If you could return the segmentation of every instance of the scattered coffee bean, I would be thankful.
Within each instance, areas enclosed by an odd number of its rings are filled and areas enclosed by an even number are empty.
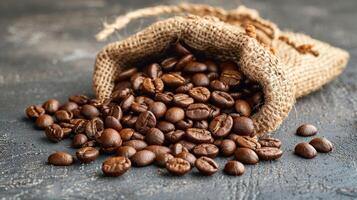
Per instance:
[[[73,157],[69,154],[65,152],[58,152],[51,154],[48,158],[48,163],[57,166],[68,166],[72,164],[73,162]]]
[[[181,143],[177,143],[175,144],[170,147],[171,149],[171,153],[175,156],[179,154],[184,151],[188,151]]]
[[[184,138],[185,134],[185,132],[181,130],[174,130],[176,131],[172,131],[165,134],[165,140],[170,143],[174,143],[178,142]]]
[[[191,166],[189,162],[181,158],[170,158],[166,163],[166,168],[170,173],[174,175],[181,176],[187,173],[191,170]]]
[[[123,141],[129,141],[132,137],[135,132],[134,129],[129,128],[126,128],[122,129],[119,133],[120,136]]]
[[[185,113],[187,117],[193,120],[204,120],[208,118],[210,113],[210,108],[206,105],[202,103],[196,103],[188,106]]]
[[[175,125],[167,121],[161,121],[157,124],[157,128],[161,130],[164,133],[168,133],[175,130]]]
[[[247,136],[237,136],[234,141],[235,141],[238,146],[241,147],[249,148],[253,150],[255,150],[261,148],[261,146],[257,139],[258,138]]]
[[[58,101],[55,99],[51,99],[47,100],[47,101],[43,103],[42,107],[45,109],[46,113],[51,114],[53,114],[59,109],[60,105],[59,101]]]
[[[254,124],[252,120],[250,118],[246,117],[235,117],[233,121],[233,129],[234,133],[239,134],[237,135],[248,136],[253,136],[254,134]]]
[[[311,145],[319,152],[323,153],[327,153],[331,151],[332,151],[333,147],[333,145],[328,139],[324,138],[316,138],[312,139],[309,143]]]
[[[255,150],[260,160],[274,160],[278,159],[282,156],[283,152],[283,151],[278,148],[272,147],[262,147],[260,148]]]
[[[40,106],[36,105],[32,105],[28,107],[25,111],[26,114],[29,119],[35,119],[44,114],[45,114],[45,109]]]
[[[203,156],[203,157],[198,158],[195,162],[195,167],[204,175],[208,175],[208,176],[212,175],[217,172],[219,167],[217,163],[212,159],[208,157]]]
[[[242,163],[237,161],[232,160],[227,162],[224,168],[224,172],[229,175],[235,176],[239,176],[243,174],[245,172],[245,168],[243,164]]]
[[[168,153],[163,153],[165,154],[160,154],[156,156],[155,160],[155,164],[159,166],[160,167],[165,167],[167,162],[169,162],[167,161],[174,158],[174,156]]]
[[[50,115],[44,114],[40,116],[36,119],[36,123],[35,121],[37,127],[41,129],[44,129],[49,126],[53,124],[54,122],[53,118]]]
[[[92,147],[83,147],[76,151],[76,156],[81,163],[88,163],[93,161],[99,156],[99,152],[96,148]]]
[[[99,114],[100,114],[98,109],[94,106],[87,104],[83,106],[81,112],[82,115],[88,119],[92,119],[99,116]]]
[[[149,165],[154,162],[155,158],[156,157],[154,153],[148,150],[141,150],[137,152],[131,157],[132,164],[138,167],[141,167]]]
[[[72,147],[77,148],[79,148],[83,146],[88,140],[87,136],[84,134],[78,134],[74,136],[72,140]]]
[[[204,129],[192,128],[190,128],[186,130],[186,138],[190,141],[196,143],[207,143],[211,141],[213,139],[210,132]]]
[[[181,158],[189,162],[191,166],[192,167],[193,167],[196,160],[196,157],[192,154],[186,151],[183,151],[175,156],[178,158]]]
[[[294,150],[295,154],[301,157],[305,158],[310,159],[314,158],[317,154],[317,152],[315,148],[311,145],[309,143],[303,142],[296,145]]]
[[[89,99],[87,96],[83,95],[74,95],[70,97],[69,96],[69,101],[72,102],[76,103],[76,104],[80,105],[80,106],[85,104],[88,103]]]
[[[215,158],[218,154],[219,150],[218,147],[213,144],[199,144],[193,148],[193,153],[198,157],[204,156],[212,158]]]
[[[193,127],[196,128],[204,129],[208,129],[209,125],[207,121],[205,120],[199,120],[201,121],[196,121],[193,123]]]
[[[116,151],[116,155],[119,156],[130,158],[136,153],[136,149],[130,146],[120,146],[122,147],[118,147]]]
[[[181,108],[177,107],[172,107],[168,109],[165,115],[165,119],[170,122],[173,123],[175,123],[183,119],[184,119],[185,115],[185,111]]]
[[[150,103],[149,111],[150,111],[154,114],[157,119],[158,119],[162,118],[165,114],[167,110],[167,109],[166,105],[162,102],[155,102],[151,104]]]
[[[249,117],[251,113],[251,109],[249,104],[245,101],[240,99],[235,102],[235,109],[236,111],[240,116]]]
[[[225,139],[221,141],[219,146],[220,148],[220,152],[222,155],[227,157],[233,155],[236,149],[236,145],[234,141],[229,139]]]
[[[218,137],[223,137],[227,136],[230,132],[233,126],[233,118],[230,116],[226,114],[221,114],[213,119],[210,124],[209,127],[209,129],[213,136]]]
[[[237,160],[237,161],[241,162],[245,164],[257,164],[259,162],[259,158],[257,154],[251,149],[247,148],[243,148],[241,147],[236,149],[235,153],[234,153]]]
[[[155,127],[157,122],[156,119],[155,115],[150,111],[145,111],[140,114],[136,122],[135,127],[137,131],[144,134],[151,128]]]
[[[280,148],[282,144],[280,140],[275,138],[263,138],[265,139],[260,139],[259,142],[262,148],[263,147],[271,147]]]
[[[222,91],[213,91],[211,95],[211,99],[213,104],[221,108],[231,108],[234,104],[235,103],[233,98],[227,93]]]
[[[95,118],[93,119],[88,121],[83,125],[85,125],[85,129],[84,129],[86,134],[88,138],[93,139],[99,138],[102,134],[104,130],[104,125],[103,121],[99,118]]]
[[[131,162],[128,158],[120,156],[116,156],[118,157],[111,157],[105,160],[102,165],[102,170],[105,175],[114,177],[116,176],[120,176],[129,170],[131,166]]]
[[[188,128],[192,128],[193,126],[193,121],[190,119],[185,119],[178,121],[175,125],[176,129],[187,130]]]
[[[316,135],[318,131],[316,127],[310,124],[304,124],[302,125],[297,129],[296,134],[300,136],[307,137],[311,136]]]
[[[141,140],[135,139],[131,140],[130,140],[123,143],[123,146],[130,146],[134,148],[138,151],[143,149],[148,146],[146,142]]]
[[[63,110],[59,110],[55,112],[55,117],[57,120],[58,121],[62,122],[66,122],[70,121],[73,117],[73,113],[69,111]]]
[[[53,124],[49,126],[45,129],[45,133],[48,139],[54,142],[58,142],[62,140],[64,136],[64,133],[61,127],[57,124]]]
[[[116,130],[117,131],[121,131],[122,127],[122,126],[119,120],[116,118],[112,116],[107,116],[105,119],[104,123],[104,127],[107,128],[111,128]]]
[[[122,145],[122,140],[119,133],[115,130],[110,128],[104,130],[100,137],[97,138],[97,140],[101,146],[102,147],[106,148],[111,147],[118,147]]]
[[[171,152],[170,148],[166,147],[167,146],[155,145],[150,145],[146,147],[143,149],[148,150],[154,153],[156,156],[162,154],[166,153],[170,153]]]
[[[72,112],[73,110],[78,108],[78,104],[77,104],[74,102],[69,101],[65,103],[58,109],[63,110],[65,110],[69,112]]]
[[[183,107],[184,108],[194,103],[194,99],[189,96],[189,95],[181,93],[180,93],[173,95],[173,100],[174,104],[180,107]]]

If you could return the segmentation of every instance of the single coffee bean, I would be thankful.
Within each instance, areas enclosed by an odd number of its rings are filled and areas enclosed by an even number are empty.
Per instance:
[[[180,43],[178,42],[174,45],[174,49],[177,54],[181,56],[183,56],[191,53],[190,52],[190,51]]]
[[[175,156],[178,158],[181,158],[189,162],[192,168],[193,166],[194,168],[194,164],[196,160],[196,157],[192,154],[186,151],[183,151]]]
[[[134,112],[140,113],[148,110],[148,106],[147,105],[135,102],[134,101],[131,105],[131,110]]]
[[[55,99],[51,99],[47,100],[47,101],[43,103],[42,107],[45,109],[46,113],[51,114],[53,114],[59,109],[60,105],[59,101]]]
[[[220,146],[219,145],[220,149],[220,152],[222,155],[227,157],[233,155],[236,149],[236,145],[234,141],[229,139],[224,139],[223,141],[222,139]]]
[[[125,89],[133,87],[130,81],[119,81],[121,82],[117,82],[113,90],[114,91],[121,91]]]
[[[77,104],[74,102],[69,101],[65,103],[58,109],[63,110],[65,110],[70,112],[73,111],[73,110],[78,108],[78,104]]]
[[[88,163],[93,161],[99,156],[99,152],[96,148],[92,147],[83,147],[76,151],[76,156],[81,163]]]
[[[260,160],[274,160],[278,159],[282,156],[283,152],[283,151],[278,148],[272,147],[263,147],[255,150]]]
[[[208,106],[210,109],[209,119],[212,119],[219,115],[221,111],[220,108],[217,107],[213,105],[209,104],[208,105]]]
[[[195,87],[191,89],[188,92],[191,97],[197,102],[207,102],[209,99],[211,94],[209,90],[207,88],[203,87]]]
[[[130,146],[121,146],[119,147],[118,147],[116,151],[116,155],[119,156],[130,158],[136,153],[136,149]]]
[[[237,161],[241,162],[245,164],[257,164],[259,162],[259,158],[257,154],[251,149],[247,148],[245,148],[239,147],[241,148],[237,148],[234,154],[235,154],[235,159],[236,157]]]
[[[318,131],[316,127],[310,124],[304,124],[302,125],[297,129],[296,134],[300,136],[307,137],[316,135]]]
[[[146,73],[150,78],[154,79],[159,78],[162,74],[161,68],[159,64],[155,63],[148,65],[146,69]]]
[[[170,143],[176,143],[180,141],[180,140],[184,138],[185,134],[185,132],[181,130],[174,130],[176,131],[172,131],[165,134],[165,141],[169,142]]]
[[[234,133],[239,134],[237,135],[248,136],[254,136],[254,125],[253,121],[249,118],[247,117],[235,117],[233,121],[233,129]]]
[[[252,108],[254,108],[262,104],[264,97],[263,98],[263,93],[259,91],[259,92],[256,93],[248,99],[248,102]]]
[[[194,61],[192,61],[187,63],[186,63],[185,67],[183,69],[184,72],[192,72],[190,73],[199,72],[203,72],[207,70],[207,65],[203,63]]]
[[[213,91],[211,94],[211,100],[213,104],[221,108],[231,108],[234,104],[234,100],[228,93],[221,91]]]
[[[88,138],[93,139],[99,138],[102,134],[104,129],[104,125],[103,121],[99,118],[94,118],[94,119],[87,121],[87,123],[85,125],[85,132]]]
[[[73,131],[75,134],[84,133],[86,132],[86,125],[88,122],[87,120],[81,119],[74,119],[69,122],[73,124],[74,124]]]
[[[135,131],[133,129],[129,128],[125,128],[121,130],[120,130],[119,134],[122,140],[125,141],[129,141],[132,137]]]
[[[211,81],[219,79],[220,76],[219,75],[217,72],[211,72],[207,74],[207,76],[209,79]]]
[[[141,133],[146,134],[147,132],[150,128],[154,128],[156,125],[156,118],[154,114],[150,111],[147,111],[143,112],[139,115],[135,125],[136,130]]]
[[[165,74],[161,77],[163,82],[164,82],[164,84],[170,87],[178,87],[184,85],[185,85],[186,81],[182,76],[177,73],[167,73],[169,74]]]
[[[208,129],[209,126],[207,121],[205,120],[201,120],[199,121],[195,121],[193,125],[194,128]]]
[[[177,129],[185,130],[189,128],[192,128],[193,126],[193,121],[189,119],[186,118],[186,119],[181,120],[176,123],[175,126]]]
[[[167,162],[169,162],[167,161],[174,158],[174,156],[168,153],[163,153],[165,154],[160,154],[156,156],[155,160],[155,164],[160,167],[165,167]]]
[[[123,146],[130,146],[134,148],[138,151],[143,149],[148,146],[146,142],[141,140],[135,139],[131,140],[130,140],[123,143]]]
[[[77,148],[79,148],[83,146],[88,140],[87,136],[84,134],[78,134],[74,136],[72,140],[72,147]]]
[[[220,80],[229,86],[232,87],[238,86],[242,78],[242,76],[240,72],[235,70],[225,70],[221,73]]]
[[[202,73],[197,73],[193,75],[191,79],[192,83],[196,86],[200,86],[205,87],[209,86],[210,80],[206,74]]]
[[[105,160],[102,165],[102,170],[105,175],[114,177],[116,176],[120,176],[129,170],[131,166],[131,162],[128,158],[120,156],[116,156],[118,157],[111,157]]]
[[[122,118],[123,114],[121,107],[117,105],[112,105],[114,106],[109,106],[107,112],[106,116],[110,116],[116,118],[114,119],[120,120]]]
[[[171,151],[170,152],[175,156],[184,151],[188,151],[181,143],[177,143],[175,144],[170,146]]]
[[[195,167],[204,175],[208,175],[208,176],[212,175],[217,172],[219,167],[217,163],[212,159],[208,157],[203,156],[203,157],[198,158],[195,162]]]
[[[162,145],[164,143],[165,137],[163,133],[157,128],[150,128],[145,136],[145,142],[146,140],[147,144],[152,145]]]
[[[92,119],[99,116],[100,113],[99,110],[95,107],[91,105],[87,104],[83,106],[81,112],[82,115],[88,119]]]
[[[131,77],[130,80],[131,88],[136,91],[140,90],[144,81],[144,80],[146,77],[141,73],[137,73]],[[124,87],[121,91],[120,89],[119,92],[124,90]]]
[[[200,103],[195,103],[188,106],[185,113],[188,118],[194,120],[204,120],[208,118],[210,113],[210,109],[206,104]]]
[[[134,68],[129,68],[125,69],[119,73],[119,74],[116,79],[116,81],[122,81],[129,80],[131,76],[132,77],[136,72],[137,74],[137,68],[133,67]]]
[[[131,140],[144,140],[145,138],[145,136],[137,132],[134,132],[131,138]]]
[[[175,93],[186,93],[193,88],[193,84],[192,83],[188,83],[184,85],[177,88],[176,87]]]
[[[81,107],[77,107],[79,108],[74,109],[71,111],[73,114],[73,118],[80,119],[84,119],[85,118],[81,113]]]
[[[58,152],[51,154],[48,158],[48,163],[57,166],[68,166],[72,164],[73,162],[73,157],[69,154],[65,152]]]
[[[224,168],[224,172],[229,175],[235,176],[239,176],[243,174],[245,172],[245,168],[243,164],[242,163],[237,161],[232,160],[227,162]]]
[[[56,117],[57,121],[62,122],[66,122],[70,121],[73,117],[73,113],[69,111],[63,110],[59,110],[55,112],[55,119]]]
[[[26,114],[29,119],[35,119],[44,114],[45,114],[45,109],[40,106],[36,105],[32,105],[28,107],[25,111]]]
[[[328,139],[324,138],[316,138],[312,139],[309,143],[311,145],[319,152],[323,153],[327,153],[331,151],[332,151],[333,147],[333,145]]]
[[[238,146],[241,147],[249,148],[253,150],[255,150],[261,148],[261,146],[257,139],[258,138],[247,136],[237,136],[234,141],[235,141]]]
[[[80,106],[88,103],[89,99],[87,96],[83,95],[74,95],[70,97],[69,96],[69,101],[72,102],[76,103],[76,104],[80,105]]]
[[[166,163],[166,169],[172,174],[177,176],[181,176],[187,173],[191,170],[191,166],[189,162],[181,158],[171,158],[173,159],[169,159]]]
[[[154,162],[156,155],[152,152],[148,150],[141,150],[137,152],[131,157],[132,164],[138,167],[140,167],[147,166]]]
[[[104,130],[100,137],[97,138],[97,140],[101,146],[102,147],[106,148],[111,147],[118,147],[122,145],[122,140],[119,133],[115,130],[110,128],[106,129],[104,129]]]
[[[128,95],[121,101],[119,106],[121,107],[122,111],[124,111],[124,112],[129,110],[130,109],[133,102],[134,102],[135,98],[134,96],[130,94],[131,95]]]
[[[165,119],[170,122],[173,123],[175,123],[183,119],[184,119],[185,115],[185,111],[181,108],[177,107],[172,107],[168,109],[165,115]]]
[[[111,99],[108,103],[107,106],[111,106],[114,104],[110,102],[120,103],[126,99],[131,95],[133,94],[133,90],[130,88],[125,88],[127,89],[113,91],[112,96],[111,94]]]
[[[49,126],[53,124],[54,122],[53,118],[50,115],[44,114],[42,115],[37,118],[35,123],[38,128],[43,129],[44,129]]]
[[[282,144],[280,140],[275,138],[263,138],[265,139],[260,139],[259,142],[260,143],[262,147],[271,147],[280,148]]]
[[[163,92],[164,88],[164,84],[162,80],[159,78],[153,79],[149,78],[145,78],[142,83],[141,88],[144,93],[151,94],[159,93]]]
[[[308,143],[304,142],[300,143],[295,146],[294,153],[299,156],[307,159],[311,159],[315,157],[317,155],[317,151],[316,150],[313,146]]]
[[[199,144],[193,148],[193,152],[197,157],[206,156],[211,158],[215,158],[218,154],[219,150],[218,147],[213,144]]]
[[[189,95],[181,93],[177,94],[175,94],[173,98],[173,100],[174,104],[180,107],[183,107],[184,108],[194,103],[194,99],[189,96]]]
[[[135,127],[136,121],[137,123],[138,116],[132,115],[133,114],[130,114],[123,116],[121,120],[121,121],[124,126],[132,128]]]
[[[45,129],[45,133],[47,137],[47,138],[53,142],[58,142],[62,140],[64,136],[64,134],[62,128],[57,124],[53,124],[49,126]]]
[[[186,134],[185,137],[190,141],[194,143],[207,143],[211,141],[212,139],[211,133],[208,131],[204,129],[192,128],[190,128],[186,130]]]
[[[215,145],[220,148],[222,141],[222,139],[215,139],[213,143]]]
[[[165,71],[169,71],[173,70],[175,66],[178,61],[175,57],[170,57],[166,59],[161,62],[162,69]]]
[[[169,147],[158,145],[150,145],[146,147],[143,149],[148,150],[154,153],[156,156],[161,154],[170,153],[171,151]]]
[[[237,100],[235,103],[235,109],[237,113],[241,116],[249,117],[251,113],[251,109],[249,105],[246,101],[242,100]]]
[[[177,143],[180,143],[183,147],[189,151],[190,151],[194,150],[192,149],[197,145],[193,143],[185,140],[181,140]]]
[[[159,93],[155,94],[154,100],[155,99],[156,101],[160,101],[166,104],[166,105],[170,104],[173,100],[174,94],[170,92],[165,92],[163,93]]]
[[[161,130],[163,133],[167,133],[175,130],[175,125],[173,123],[166,121],[161,121],[157,124],[157,128]]]
[[[162,102],[155,102],[151,104],[150,103],[149,110],[150,111],[154,114],[157,119],[158,119],[162,118],[165,114],[167,110],[167,109],[166,105]]]
[[[213,136],[218,137],[223,137],[227,136],[230,132],[233,126],[233,118],[230,116],[226,114],[221,114],[213,119],[210,124],[209,126],[209,130],[212,134]]]
[[[62,126],[63,133],[63,135],[64,133],[63,138],[68,138],[68,136],[72,133],[72,129],[70,128],[63,128]]]
[[[229,91],[229,86],[227,85],[223,82],[219,80],[214,80],[210,82],[210,88],[213,90],[215,90],[227,92]]]
[[[107,116],[105,119],[104,123],[104,127],[107,128],[111,128],[117,130],[115,131],[120,131],[122,128],[122,126],[119,120],[116,118],[112,116]]]
[[[84,147],[93,147],[97,146],[97,142],[94,140],[90,140],[86,142],[81,146]]]

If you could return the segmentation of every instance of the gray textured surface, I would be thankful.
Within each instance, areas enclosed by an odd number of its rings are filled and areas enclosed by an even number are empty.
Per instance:
[[[56,150],[67,150],[73,152],[69,147],[69,140],[55,145],[46,140],[42,131],[35,130],[32,124],[24,118],[23,110],[28,104],[39,103],[53,96],[63,101],[71,94],[80,93],[92,94],[91,79],[95,54],[105,44],[95,42],[93,35],[100,30],[102,21],[125,11],[159,3],[155,1],[146,1],[142,4],[135,1],[121,2],[98,0],[85,0],[50,1],[38,0],[30,1],[0,0],[0,101],[0,198],[9,199],[104,199],[232,199],[357,199],[357,138],[356,134],[357,90],[356,76],[357,54],[357,2],[353,0],[345,0],[338,3],[332,0],[306,1],[280,0],[268,1],[242,1],[248,6],[260,10],[262,15],[278,23],[282,27],[300,31],[348,50],[352,56],[348,68],[340,77],[312,95],[300,99],[281,128],[275,133],[284,143],[284,156],[277,162],[261,162],[256,166],[247,166],[246,173],[241,177],[229,177],[220,172],[211,177],[201,177],[196,171],[183,177],[171,177],[163,170],[153,167],[132,170],[120,178],[107,178],[102,176],[100,166],[104,156],[91,165],[75,165],[68,167],[54,167],[45,164],[48,154]],[[293,155],[292,150],[295,143],[308,139],[296,137],[293,133],[297,126],[304,122],[310,122],[317,125],[320,130],[320,136],[325,136],[333,141],[336,146],[335,152],[328,154],[319,154],[316,159],[310,160],[301,159]],[[111,38],[112,41],[127,35],[152,21],[152,19],[132,23],[128,29]],[[217,1],[210,0],[209,4],[232,8],[243,2],[237,1]],[[221,168],[225,161],[220,160]]]

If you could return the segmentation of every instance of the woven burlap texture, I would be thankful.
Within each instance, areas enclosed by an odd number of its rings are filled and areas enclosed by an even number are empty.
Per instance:
[[[242,72],[249,78],[258,82],[262,86],[265,100],[264,104],[258,112],[253,115],[255,133],[261,136],[277,129],[288,114],[295,102],[295,99],[316,90],[340,74],[346,65],[349,57],[348,53],[344,51],[317,40],[313,39],[306,35],[288,32],[281,32],[275,24],[259,17],[256,11],[244,7],[228,12],[218,8],[201,5],[197,6],[184,4],[183,10],[190,13],[194,12],[198,15],[203,16],[209,15],[214,17],[207,17],[192,16],[176,17],[160,21],[121,41],[111,43],[98,53],[95,65],[93,84],[97,98],[101,100],[109,98],[114,87],[116,77],[121,70],[131,64],[162,53],[178,40],[197,50],[221,60],[229,60],[238,63]],[[242,27],[246,23],[253,24],[257,29],[257,38],[253,38],[247,35]],[[296,47],[306,44],[310,44],[319,55],[298,51]],[[107,26],[107,36],[116,29],[119,29],[131,20],[123,19],[128,20],[119,26]],[[164,13],[181,12],[183,9],[166,9]],[[277,50],[275,55],[268,49],[273,47]],[[289,43],[278,38],[288,38]]]

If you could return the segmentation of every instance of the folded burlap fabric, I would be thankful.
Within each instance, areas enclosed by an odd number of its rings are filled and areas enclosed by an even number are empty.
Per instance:
[[[265,102],[259,111],[252,117],[255,128],[255,133],[261,136],[275,130],[287,116],[297,98],[308,94],[316,90],[339,75],[345,67],[350,55],[345,51],[300,33],[286,32],[281,31],[276,24],[261,18],[256,11],[242,6],[234,10],[227,11],[220,8],[194,4],[181,4],[172,6],[160,6],[138,10],[117,18],[113,24],[105,25],[105,29],[97,35],[97,40],[103,40],[116,30],[120,30],[132,20],[140,17],[153,16],[168,13],[189,13],[189,16],[179,16],[160,21],[121,41],[115,42],[108,45],[98,53],[93,77],[94,90],[98,99],[103,100],[110,98],[115,82],[116,77],[122,69],[135,63],[163,53],[173,43],[179,40],[196,50],[222,61],[230,60],[235,62],[240,66],[240,70],[249,78],[259,83],[263,89]]]

